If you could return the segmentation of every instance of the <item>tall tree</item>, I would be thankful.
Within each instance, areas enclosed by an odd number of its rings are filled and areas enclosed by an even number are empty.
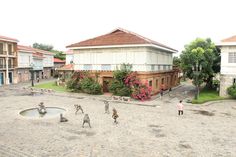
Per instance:
[[[214,77],[215,73],[219,72],[219,67],[220,57],[219,52],[215,46],[209,38],[205,39],[197,38],[197,39],[193,41],[189,44],[185,46],[185,50],[183,50],[181,56],[180,54],[181,62],[181,67],[184,72],[185,76],[191,79],[193,79],[193,84],[198,88],[198,92],[200,86],[204,81],[208,87],[212,87],[212,78]]]

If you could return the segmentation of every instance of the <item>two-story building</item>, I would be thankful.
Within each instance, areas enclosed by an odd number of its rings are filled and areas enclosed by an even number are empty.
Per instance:
[[[113,71],[120,68],[123,63],[127,63],[132,64],[132,71],[137,71],[138,77],[144,82],[148,81],[149,85],[152,86],[153,92],[155,93],[159,92],[161,88],[167,89],[171,87],[175,86],[179,83],[178,76],[178,71],[172,69],[173,54],[178,51],[174,49],[157,42],[141,36],[135,33],[119,28],[110,33],[97,37],[66,46],[73,51],[73,56],[74,70],[88,71],[92,74],[97,75],[99,81],[103,86],[104,93],[108,89],[107,86],[108,82],[112,79],[113,75]]]
[[[221,63],[220,80],[220,96],[228,96],[227,92],[227,88],[236,83],[236,35],[231,37],[230,37],[221,41],[217,46],[220,47],[221,51]]]
[[[45,78],[49,78],[52,76],[51,73],[54,64],[53,61],[53,53],[51,52],[41,50],[33,48],[29,46],[26,46],[18,45],[18,72],[17,70],[18,76],[18,82],[22,82],[27,81],[31,79],[31,75],[30,70],[33,70],[34,75],[34,79],[38,78],[41,79]]]
[[[18,40],[16,39],[11,38],[3,36],[0,36],[0,86],[6,84],[16,83],[17,82],[16,71],[15,69],[17,65],[17,44]]]

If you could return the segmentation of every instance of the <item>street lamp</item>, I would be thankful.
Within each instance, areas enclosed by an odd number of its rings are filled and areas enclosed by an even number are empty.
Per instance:
[[[34,85],[34,64],[32,62],[30,65],[30,70],[29,70],[31,74],[31,79],[32,83],[31,81],[32,88]]]
[[[195,77],[196,90],[197,92],[195,95],[195,96],[196,101],[199,97],[199,90],[200,92],[199,88],[200,84],[199,81],[199,77],[202,70],[202,65],[197,62],[194,67],[194,64],[192,67],[193,74]]]

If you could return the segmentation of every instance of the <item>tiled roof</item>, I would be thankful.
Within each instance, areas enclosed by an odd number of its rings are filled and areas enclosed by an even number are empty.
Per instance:
[[[19,42],[17,39],[4,36],[1,36],[0,34],[0,40],[14,42]]]
[[[41,49],[36,49],[32,47],[29,46],[17,45],[17,49],[20,51],[28,51],[36,53],[37,51],[37,53],[48,54],[53,55],[54,53],[49,51],[39,50]]]
[[[54,58],[54,64],[55,62],[58,63],[65,63],[67,61],[56,58]]]
[[[74,70],[74,64],[66,64],[68,65],[64,65],[64,66],[57,69],[59,71],[67,71]]]
[[[221,42],[236,42],[236,35],[234,36],[232,36],[228,38],[221,40]]]
[[[17,49],[21,51],[28,51],[26,52],[30,51],[28,52],[34,52],[35,50],[35,49],[29,46],[17,45]]]
[[[169,49],[173,51],[178,51],[174,49],[157,42],[144,37],[135,33],[119,28],[110,33],[100,36],[90,39],[73,44],[72,44],[66,47],[68,48],[77,47],[81,47],[100,46],[106,46],[123,45],[127,45],[144,44],[152,44],[161,47]]]

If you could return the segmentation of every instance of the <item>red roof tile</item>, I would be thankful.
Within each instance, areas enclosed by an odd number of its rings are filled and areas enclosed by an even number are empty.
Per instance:
[[[58,63],[65,63],[67,61],[56,58],[54,58],[54,64],[55,62]]]
[[[17,39],[4,36],[1,36],[0,34],[0,40],[7,41],[15,42],[19,42]]]
[[[37,52],[38,53],[45,54],[49,54],[53,55],[55,53],[48,51],[46,51],[34,48],[29,46],[17,45],[17,49],[23,51],[30,51],[36,53]]]
[[[90,39],[73,44],[72,44],[66,47],[69,48],[76,47],[80,47],[99,46],[122,45],[126,45],[143,44],[151,44],[165,48],[175,51],[178,51],[174,49],[157,42],[144,37],[135,33],[119,28],[110,33],[100,36]]]
[[[17,49],[23,51],[27,51],[34,52],[35,50],[35,49],[29,46],[17,45]]]
[[[236,42],[236,35],[234,36],[232,36],[228,38],[221,40],[221,42]]]
[[[57,70],[61,71],[74,70],[74,64],[66,64],[68,65],[64,65],[64,66],[57,69]]]

